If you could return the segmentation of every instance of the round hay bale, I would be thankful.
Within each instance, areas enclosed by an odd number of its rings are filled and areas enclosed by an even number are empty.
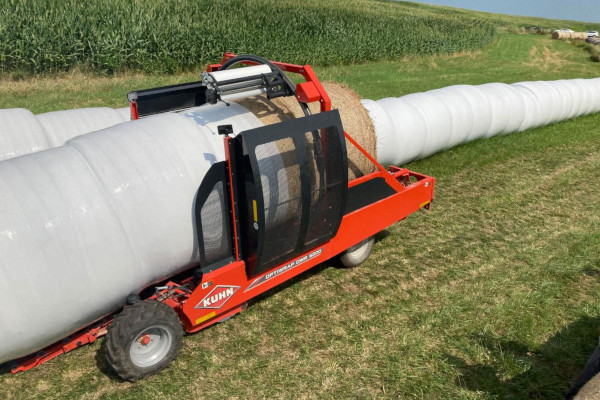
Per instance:
[[[324,82],[323,85],[332,102],[332,108],[339,110],[344,130],[348,133],[371,155],[376,158],[376,137],[373,124],[366,109],[362,106],[360,97],[351,89],[345,85],[333,82]],[[266,125],[305,116],[295,98],[285,97],[270,100],[263,96],[257,96],[236,101],[255,115]],[[377,170],[375,166],[353,145],[346,141],[348,157],[348,175],[350,180]],[[320,112],[320,107],[318,103],[312,103],[308,105],[313,114]],[[290,149],[279,149],[283,153]]]
[[[554,39],[567,40],[583,40],[587,39],[587,34],[584,32],[570,32],[560,31],[556,31],[552,33],[552,38]]]

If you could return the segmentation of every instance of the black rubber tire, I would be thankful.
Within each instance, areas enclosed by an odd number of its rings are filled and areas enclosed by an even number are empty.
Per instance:
[[[140,301],[130,306],[126,306],[121,313],[116,316],[113,322],[109,325],[104,343],[105,353],[109,364],[122,379],[133,382],[157,373],[168,366],[178,356],[183,340],[183,331],[181,322],[175,311],[168,306],[158,301]],[[169,331],[171,342],[170,347],[165,355],[155,364],[145,367],[138,366],[131,360],[130,349],[137,337],[147,329],[158,324]]]
[[[353,268],[358,266],[365,262],[369,256],[372,250],[375,241],[375,237],[370,237],[350,248],[344,252],[339,256],[339,263],[342,268]]]

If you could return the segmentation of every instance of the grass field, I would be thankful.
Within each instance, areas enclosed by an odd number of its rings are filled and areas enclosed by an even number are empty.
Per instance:
[[[327,263],[257,300],[244,313],[228,322],[187,338],[178,361],[161,374],[136,384],[122,383],[108,370],[98,343],[68,354],[22,375],[0,374],[0,391],[5,399],[45,398],[66,399],[286,398],[335,399],[343,398],[520,399],[559,399],[596,346],[600,320],[600,115],[594,115],[523,133],[477,141],[408,165],[411,169],[437,177],[436,200],[430,212],[418,212],[379,235],[371,259],[355,270],[338,270]],[[409,57],[398,61],[316,68],[321,78],[346,82],[365,97],[375,99],[456,84],[589,77],[600,77],[600,64],[592,62],[583,49],[537,35],[519,35],[502,28],[494,41],[481,50],[448,56]],[[127,91],[195,79],[192,73],[176,75],[120,75],[110,79],[75,72],[52,77],[0,82],[0,108],[19,106],[38,112],[82,106],[124,106]]]

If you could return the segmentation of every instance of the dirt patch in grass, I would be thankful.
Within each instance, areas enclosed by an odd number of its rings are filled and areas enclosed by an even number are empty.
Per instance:
[[[551,51],[548,46],[543,46],[540,54],[538,47],[534,45],[529,52],[528,56],[528,60],[525,64],[527,67],[540,69],[546,71],[553,68],[559,68],[563,67],[568,62],[563,56],[560,51]]]

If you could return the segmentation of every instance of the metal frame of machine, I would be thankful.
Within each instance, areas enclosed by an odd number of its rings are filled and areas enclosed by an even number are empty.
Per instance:
[[[128,299],[130,305],[140,300],[155,300],[167,305],[177,313],[185,332],[192,333],[227,319],[243,310],[251,299],[326,261],[369,238],[421,208],[428,208],[433,200],[434,178],[397,167],[384,168],[347,133],[342,130],[340,135],[345,157],[345,140],[354,146],[377,167],[377,171],[350,181],[345,180],[344,197],[337,230],[311,248],[298,247],[301,252],[262,271],[251,271],[239,237],[248,232],[239,224],[244,212],[239,209],[242,200],[238,198],[239,178],[244,169],[240,165],[241,139],[246,133],[234,137],[226,126],[222,127],[226,156],[221,174],[226,178],[233,254],[227,260],[212,268],[197,266],[185,274],[160,283],[149,297]],[[130,93],[132,119],[155,113],[195,106],[208,102],[223,100],[217,93],[206,94],[207,84],[203,82]],[[295,85],[295,96],[300,103],[318,102],[322,113],[299,119],[309,123],[341,127],[337,111],[333,111],[330,99],[311,67],[281,63],[271,63],[283,71],[301,75],[306,81]],[[71,350],[94,341],[107,332],[115,313],[37,353],[14,362],[11,372],[25,371]],[[282,77],[273,75],[252,78],[254,83],[263,79],[259,86],[274,90],[274,97],[291,94],[282,83]],[[164,94],[175,103],[169,103],[164,97],[155,102],[152,109],[140,108],[140,99],[147,95],[154,99],[155,93]],[[271,131],[304,128],[302,125],[292,125],[295,121],[267,126]],[[220,63],[208,66],[207,73],[218,72],[223,64],[237,57],[227,52]],[[256,65],[251,59],[244,59],[241,64]],[[325,132],[315,128],[313,132]],[[257,221],[256,202],[254,212]]]

